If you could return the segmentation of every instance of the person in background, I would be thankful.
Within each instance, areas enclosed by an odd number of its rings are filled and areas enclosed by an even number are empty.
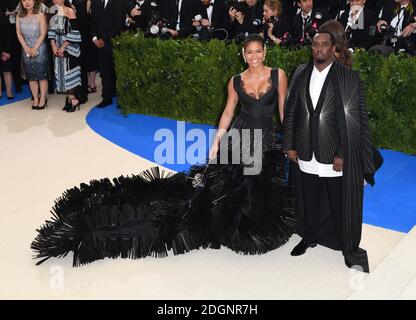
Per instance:
[[[28,81],[33,97],[33,102],[32,109],[40,110],[47,108],[47,100],[46,96],[48,89],[49,67],[49,52],[45,40],[48,30],[46,19],[44,14],[40,12],[41,4],[40,0],[20,0],[21,9],[16,19],[16,31],[18,39],[23,49],[22,53],[23,69],[25,77]]]

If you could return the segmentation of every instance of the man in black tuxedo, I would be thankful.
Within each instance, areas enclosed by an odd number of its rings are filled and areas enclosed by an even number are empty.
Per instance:
[[[203,18],[199,21],[193,21],[193,26],[197,28],[206,27],[216,29],[222,29],[227,31],[215,32],[214,31],[213,36],[219,39],[225,39],[225,35],[229,32],[229,19],[228,12],[225,0],[196,0],[196,8],[195,15],[199,15]]]
[[[314,35],[322,24],[327,21],[328,17],[328,13],[327,9],[323,8],[316,7],[313,0],[298,0],[297,4],[301,11],[293,18],[292,33],[295,44],[305,45],[309,45],[312,43],[312,39]]]
[[[112,104],[112,99],[116,94],[116,78],[115,69],[111,39],[120,34],[124,27],[126,15],[126,4],[125,0],[97,0],[92,3],[91,20],[91,29],[93,38],[92,40],[98,49],[98,53],[99,63],[102,81],[102,94],[103,100],[96,107],[105,107]]]
[[[339,16],[339,21],[345,29],[348,42],[350,48],[364,48],[367,50],[377,42],[376,33],[377,15],[371,10],[367,8],[365,0],[350,0],[347,9]]]
[[[127,12],[132,21],[130,27],[135,29],[139,29],[144,31],[148,28],[151,16],[151,11],[152,9],[151,4],[151,0],[129,0],[127,7]]]
[[[196,6],[196,0],[160,0],[160,14],[162,18],[172,21],[172,23],[167,31],[170,32],[173,38],[184,38],[190,35],[194,29],[193,25],[192,25],[195,14]]]
[[[293,169],[297,206],[297,231],[303,240],[292,250],[291,255],[296,256],[304,254],[308,248],[320,244],[336,250],[342,250],[347,267],[358,265],[362,271],[369,272],[367,252],[359,247],[361,238],[364,180],[374,185],[373,176],[377,166],[381,165],[381,157],[376,149],[371,145],[367,111],[363,86],[357,72],[335,61],[335,40],[330,33],[319,33],[314,36],[312,45],[313,63],[302,65],[298,68],[292,78],[285,106],[285,114],[283,124],[283,145],[289,159],[293,161]]]

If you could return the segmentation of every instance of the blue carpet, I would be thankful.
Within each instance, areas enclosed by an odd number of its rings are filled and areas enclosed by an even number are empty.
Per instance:
[[[3,91],[3,95],[1,99],[0,97],[0,107],[5,106],[12,103],[31,98],[31,93],[28,85],[23,85],[22,88],[22,92],[20,93],[15,93],[14,91],[14,97],[16,97],[12,100],[7,100],[7,95],[5,91]]]
[[[126,116],[121,115],[114,105],[103,109],[93,108],[87,116],[87,123],[94,131],[110,141],[139,156],[177,171],[187,171],[192,164],[204,162],[211,140],[207,138],[199,140],[205,148],[200,148],[199,152],[193,152],[192,148],[197,140],[189,136],[204,132],[204,137],[211,137],[209,129],[213,129],[213,126],[191,124],[155,117],[135,114]],[[408,232],[416,223],[416,157],[389,150],[381,150],[384,160],[384,164],[376,175],[376,184],[374,188],[365,186],[364,214],[364,222],[368,224],[402,232]],[[157,159],[157,152],[162,145],[171,147],[172,151],[161,153],[164,157],[169,158],[171,163],[160,163]],[[154,141],[156,131],[165,136],[159,141]],[[167,132],[160,132],[160,128],[167,129],[174,134],[170,138]],[[132,167],[132,173],[136,173]]]

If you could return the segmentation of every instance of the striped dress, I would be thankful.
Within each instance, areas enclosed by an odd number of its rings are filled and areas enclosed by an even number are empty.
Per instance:
[[[81,36],[77,26],[77,21],[74,19],[69,19],[65,16],[59,15],[54,15],[50,20],[48,34],[48,38],[51,40],[55,40],[57,46],[59,49],[66,40],[70,43],[65,49],[63,57],[54,56],[54,67],[55,83],[57,92],[60,93],[75,92],[81,85],[81,68],[79,59],[81,52],[80,50]]]

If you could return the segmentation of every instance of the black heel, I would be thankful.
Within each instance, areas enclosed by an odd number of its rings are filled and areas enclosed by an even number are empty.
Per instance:
[[[65,111],[66,111],[71,108],[71,104],[70,100],[72,100],[68,97],[66,97],[65,104],[62,110]]]
[[[42,110],[46,108],[47,108],[47,102],[48,102],[46,98],[45,101],[45,102],[43,106],[38,106],[37,108],[38,110]]]
[[[79,111],[80,109],[80,102],[78,98],[70,98],[71,103],[70,108],[65,111],[70,112],[75,112],[77,108]],[[74,100],[78,100],[78,103],[75,105],[72,104],[73,99]]]

